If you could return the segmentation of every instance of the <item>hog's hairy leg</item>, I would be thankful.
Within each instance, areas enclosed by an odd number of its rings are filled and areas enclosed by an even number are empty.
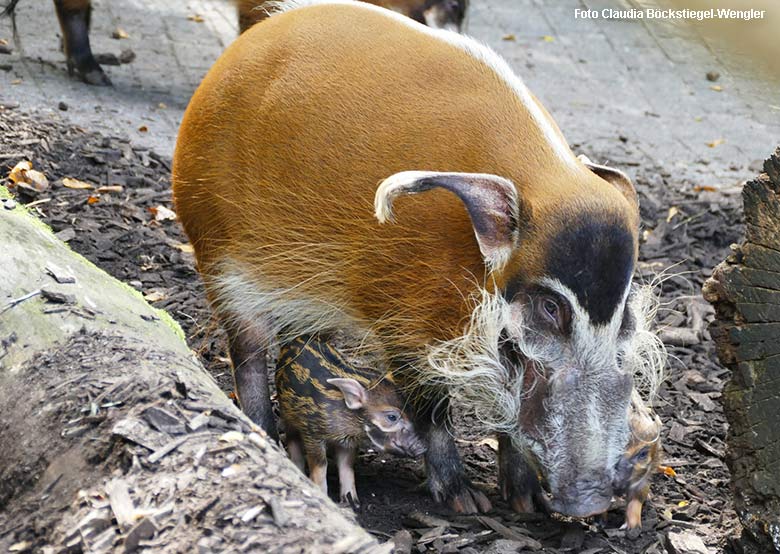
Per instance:
[[[498,453],[499,479],[499,487],[503,499],[507,501],[513,510],[520,513],[532,513],[537,508],[543,511],[549,511],[549,507],[534,470],[530,465],[523,454],[513,443],[510,437],[504,434],[498,434],[498,440],[499,448]]]
[[[492,506],[488,498],[471,484],[466,477],[462,462],[453,437],[445,425],[446,417],[442,416],[449,410],[448,401],[439,402],[435,412],[436,418],[432,417],[434,413],[429,410],[424,410],[416,417],[418,428],[427,440],[428,448],[425,455],[427,474],[427,485],[434,499],[438,502],[445,503],[456,513],[474,513],[491,511]]]
[[[63,44],[69,75],[73,76],[76,72],[79,78],[88,84],[100,86],[110,86],[111,82],[95,59],[91,50],[89,35],[89,30],[91,14],[91,0],[54,0],[56,10],[63,37]]]
[[[340,490],[340,500],[345,503],[349,503],[348,495],[351,495],[353,503],[358,503],[358,498],[355,483],[354,467],[355,455],[356,453],[354,448],[347,446],[338,445],[336,448],[336,458],[338,470]]]
[[[230,355],[233,366],[233,372],[236,391],[240,406],[250,419],[264,429],[273,440],[278,440],[278,435],[270,397],[268,379],[267,346],[269,338],[262,323],[255,323],[252,328],[231,324],[225,325],[228,334]]]

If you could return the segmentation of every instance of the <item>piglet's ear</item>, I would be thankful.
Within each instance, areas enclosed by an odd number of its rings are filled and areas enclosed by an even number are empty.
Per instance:
[[[637,194],[633,184],[627,175],[619,170],[608,166],[596,164],[584,155],[579,155],[578,159],[595,174],[611,184],[620,191],[629,202],[634,209],[638,212],[639,208]]]
[[[486,263],[490,269],[500,269],[505,265],[516,245],[518,236],[519,201],[515,185],[507,179],[491,174],[430,172],[420,171],[405,171],[391,176],[380,183],[375,196],[375,215],[381,224],[393,220],[392,205],[397,196],[421,193],[436,188],[442,188],[456,194],[464,204],[469,214],[480,250]]]
[[[346,406],[353,411],[364,407],[367,403],[367,391],[360,383],[353,379],[347,378],[333,378],[326,381],[339,388],[343,394]]]

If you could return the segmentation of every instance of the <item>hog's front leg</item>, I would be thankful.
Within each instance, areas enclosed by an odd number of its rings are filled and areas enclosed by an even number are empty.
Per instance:
[[[324,441],[310,440],[305,440],[306,459],[309,467],[309,477],[312,482],[319,487],[326,496],[328,492],[327,481],[327,464],[326,445]]]
[[[92,85],[105,86],[112,84],[94,57],[90,47],[89,31],[91,12],[91,0],[54,0],[56,10],[63,37],[63,46],[67,61],[68,72],[72,77],[75,73],[85,82]]]
[[[499,448],[498,455],[499,474],[498,479],[502,498],[507,501],[512,509],[517,512],[525,513],[535,512],[535,507],[545,511],[549,511],[549,504],[543,492],[534,469],[528,462],[523,454],[513,443],[510,437],[504,434],[499,434],[498,439]]]
[[[452,436],[443,423],[439,424],[428,420],[429,427],[427,431],[428,448],[425,457],[428,478],[427,485],[434,499],[438,502],[445,503],[454,511],[458,513],[466,513],[489,512],[492,507],[488,497],[472,485],[466,477],[461,459]]]

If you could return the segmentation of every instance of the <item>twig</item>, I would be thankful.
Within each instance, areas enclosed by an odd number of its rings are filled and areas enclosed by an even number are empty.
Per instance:
[[[34,291],[15,299],[11,300],[3,309],[0,314],[5,312],[9,310],[19,304],[25,301],[42,293],[42,289],[38,289]]]

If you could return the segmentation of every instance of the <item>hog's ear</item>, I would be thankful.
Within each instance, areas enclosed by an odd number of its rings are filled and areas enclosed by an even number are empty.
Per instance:
[[[637,194],[633,184],[627,175],[619,170],[608,166],[596,164],[584,155],[579,155],[578,159],[595,174],[611,184],[622,193],[634,209],[638,212],[639,208]]]
[[[464,204],[469,214],[480,250],[487,265],[492,269],[499,269],[505,265],[516,245],[518,238],[519,202],[516,187],[512,182],[502,177],[490,174],[405,171],[391,176],[380,183],[375,196],[375,215],[381,224],[393,220],[392,205],[397,196],[420,193],[436,188],[442,188],[456,194]]]
[[[339,388],[343,394],[346,406],[352,410],[356,410],[366,406],[368,399],[366,389],[360,383],[353,379],[347,378],[333,378],[326,381]]]

